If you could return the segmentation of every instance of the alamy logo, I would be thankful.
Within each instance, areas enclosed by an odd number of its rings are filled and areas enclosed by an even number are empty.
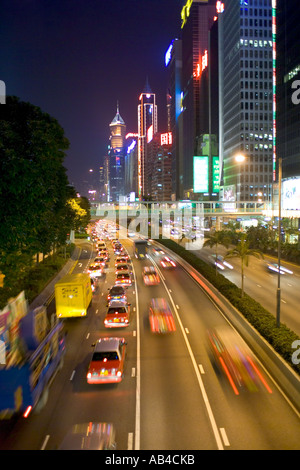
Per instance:
[[[297,350],[292,354],[292,360],[293,364],[297,364],[296,365],[300,364],[300,340],[295,340],[292,344],[292,348]]]
[[[1,80],[0,81],[0,104],[6,104],[6,89],[5,82]]]
[[[296,105],[300,104],[300,80],[295,80],[292,84],[291,86],[293,90],[295,90],[292,94],[292,103]]]

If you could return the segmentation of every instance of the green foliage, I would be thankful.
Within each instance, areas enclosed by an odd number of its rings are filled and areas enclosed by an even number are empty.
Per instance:
[[[278,354],[280,354],[293,369],[300,375],[300,365],[293,364],[291,360],[293,351],[291,347],[293,342],[299,338],[295,333],[283,324],[281,324],[279,329],[276,325],[276,321],[275,317],[257,302],[246,294],[242,297],[240,288],[227,279],[221,273],[216,277],[215,269],[208,265],[194,254],[171,240],[161,239],[159,242],[176,253],[189,263],[213,285],[219,290],[221,294],[229,300],[234,307],[238,309],[251,325],[265,338]]]

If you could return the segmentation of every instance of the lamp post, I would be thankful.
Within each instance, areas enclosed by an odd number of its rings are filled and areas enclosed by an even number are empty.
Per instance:
[[[276,317],[276,321],[277,327],[280,327],[280,318],[281,296],[281,281],[280,277],[281,259],[281,196],[282,174],[282,158],[280,157],[278,161],[279,162],[278,175],[278,231],[278,272],[277,295],[277,300]]]

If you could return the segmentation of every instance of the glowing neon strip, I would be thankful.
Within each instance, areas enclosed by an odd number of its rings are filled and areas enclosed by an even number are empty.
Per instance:
[[[272,0],[272,30],[273,52],[273,181],[277,180],[276,179],[276,163],[277,159],[276,138],[277,134],[276,121],[276,31],[277,27],[276,20],[276,16],[277,0]]]

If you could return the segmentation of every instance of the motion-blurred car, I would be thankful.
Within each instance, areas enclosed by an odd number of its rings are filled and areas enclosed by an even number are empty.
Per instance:
[[[116,300],[121,300],[126,301],[127,299],[126,291],[125,291],[124,287],[120,286],[114,286],[110,288],[109,291],[107,298],[108,302],[111,300],[115,299]]]
[[[89,272],[90,277],[100,277],[102,276],[104,271],[102,266],[98,264],[90,264],[87,270],[88,274]]]
[[[157,256],[165,255],[165,253],[162,249],[154,247],[152,249],[154,255]]]
[[[126,272],[130,273],[130,269],[127,263],[119,263],[115,266],[116,274],[124,272]]]
[[[99,257],[103,257],[107,262],[109,259],[109,254],[107,249],[105,248],[100,248],[98,251],[98,255]]]
[[[67,434],[59,448],[59,450],[116,450],[115,431],[113,424],[109,423],[104,423],[91,422],[85,423],[75,424]]]
[[[267,266],[268,270],[278,273],[280,270],[280,274],[292,274],[294,273],[290,270],[281,265],[280,264],[280,269],[279,266],[277,263],[268,263]]]
[[[208,332],[209,342],[214,359],[220,370],[224,373],[230,384],[235,394],[238,395],[243,390],[254,392],[258,391],[260,385],[263,385],[270,394],[272,392],[266,381],[255,360],[252,353],[246,344],[232,328],[226,326],[216,328]]]
[[[114,249],[115,256],[116,255],[121,255],[123,253],[124,249],[122,245],[120,244],[115,244],[113,249]]]
[[[132,282],[130,274],[127,272],[120,272],[116,274],[115,285],[131,286],[132,284]]]
[[[124,251],[122,254],[122,255],[117,256],[115,260],[115,265],[117,265],[119,263],[126,263],[130,262],[129,256],[127,252]]]
[[[94,260],[94,264],[98,264],[104,266],[102,267],[106,267],[107,263],[107,259],[103,256],[96,256]]]
[[[220,255],[216,256],[216,254],[212,254],[209,258],[210,263],[222,270],[225,270],[226,268],[231,269],[233,269],[233,267],[227,260],[226,261],[222,255]]]
[[[156,285],[160,283],[160,279],[158,274],[154,266],[146,266],[148,267],[144,267],[142,273],[144,284],[149,286],[150,285]]]
[[[109,337],[107,338],[100,338],[94,346],[93,355],[88,368],[87,377],[87,382],[90,384],[117,383],[122,381],[124,370],[126,343],[124,338]]]
[[[130,320],[130,304],[123,300],[110,300],[109,304],[104,322],[105,327],[109,328],[118,327],[125,327],[129,326]]]
[[[161,266],[166,269],[171,269],[175,267],[176,267],[176,263],[171,259],[167,256],[164,256],[160,262]]]
[[[174,318],[170,307],[167,301],[163,298],[153,298],[150,303],[149,312],[149,318],[150,328],[153,333],[167,333],[176,331],[176,327]]]

